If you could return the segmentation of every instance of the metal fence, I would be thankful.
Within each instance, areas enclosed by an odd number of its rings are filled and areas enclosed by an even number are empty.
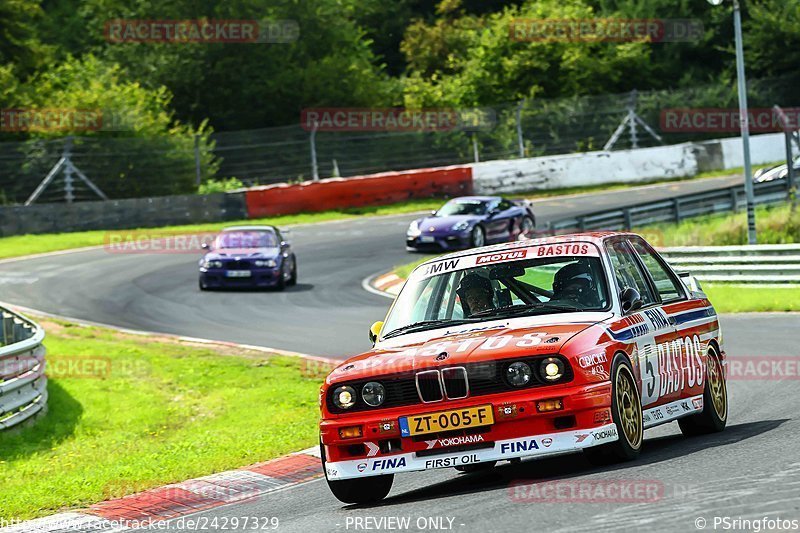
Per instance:
[[[625,230],[660,223],[678,223],[687,218],[704,215],[737,211],[746,207],[746,201],[743,184],[726,188],[678,196],[665,200],[654,201],[618,209],[602,211],[571,217],[566,217],[548,222],[546,231],[553,233],[594,230]],[[789,195],[789,188],[786,179],[754,184],[755,204],[771,204],[785,202]]]
[[[44,331],[40,326],[26,318],[0,307],[0,430],[4,430],[21,423],[43,410],[47,403],[47,379],[45,375],[45,348],[42,343],[45,335]]]
[[[552,99],[534,98],[491,106],[489,127],[435,132],[387,132],[307,131],[298,124],[254,130],[214,133],[208,140],[181,136],[145,138],[125,137],[125,132],[97,132],[93,137],[75,137],[70,147],[65,139],[41,139],[0,143],[0,203],[24,203],[67,150],[75,167],[112,199],[194,193],[201,181],[234,177],[249,185],[313,179],[315,167],[320,177],[364,175],[368,173],[522,157],[670,144],[739,135],[736,130],[701,133],[665,131],[661,124],[663,110],[675,108],[738,108],[734,86],[722,84],[693,88]],[[796,79],[753,80],[748,88],[751,107],[771,108],[775,103],[785,107],[800,106],[800,94],[796,90]],[[98,195],[79,179],[67,184],[59,175],[36,202],[42,203],[96,199]],[[8,133],[1,139],[14,139]]]
[[[724,282],[770,284],[800,284],[800,244],[789,244],[785,245],[759,245],[696,247],[679,247],[665,248],[658,250],[676,270],[688,271],[699,280],[710,282]]]

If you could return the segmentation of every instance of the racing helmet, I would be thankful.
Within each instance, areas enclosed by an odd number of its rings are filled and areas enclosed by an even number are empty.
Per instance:
[[[478,290],[484,293],[486,297],[488,305],[493,305],[493,295],[494,289],[489,279],[477,273],[473,272],[464,276],[459,285],[456,291],[466,315],[470,314],[475,310],[470,309],[467,299],[467,292],[474,290]]]
[[[558,299],[568,286],[575,285],[578,287],[578,302],[587,305],[597,305],[598,301],[597,289],[591,269],[588,264],[581,262],[577,262],[566,265],[555,273],[553,284],[554,299]]]

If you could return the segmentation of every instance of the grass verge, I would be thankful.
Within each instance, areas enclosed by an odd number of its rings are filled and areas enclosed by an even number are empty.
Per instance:
[[[88,327],[52,320],[41,322],[48,333],[49,412],[30,426],[0,434],[0,518],[30,519],[175,482],[259,462],[314,445],[317,441],[317,393],[320,379],[305,377],[300,359],[183,342],[164,337],[131,335],[99,327]]]
[[[767,312],[785,312],[800,311],[800,288],[796,286],[788,287],[751,287],[732,284],[716,283],[714,284],[703,284],[703,289],[714,306],[718,313]]]

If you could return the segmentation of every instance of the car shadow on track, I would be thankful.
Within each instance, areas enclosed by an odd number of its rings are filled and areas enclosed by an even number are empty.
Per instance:
[[[575,478],[599,472],[607,472],[640,466],[654,464],[685,456],[711,448],[731,445],[776,429],[789,419],[780,419],[746,423],[729,426],[723,432],[704,436],[688,438],[678,434],[646,439],[640,456],[637,460],[603,467],[593,467],[581,453],[503,464],[491,470],[460,475],[452,479],[391,497],[372,505],[347,505],[344,509],[375,508],[409,503],[459,495],[507,488],[511,490],[512,484],[531,483],[554,480]]]

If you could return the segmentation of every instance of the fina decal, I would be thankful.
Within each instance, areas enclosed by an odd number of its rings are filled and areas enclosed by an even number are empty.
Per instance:
[[[367,467],[367,463],[361,463],[357,465],[357,468],[358,472],[363,472],[365,471]]]

